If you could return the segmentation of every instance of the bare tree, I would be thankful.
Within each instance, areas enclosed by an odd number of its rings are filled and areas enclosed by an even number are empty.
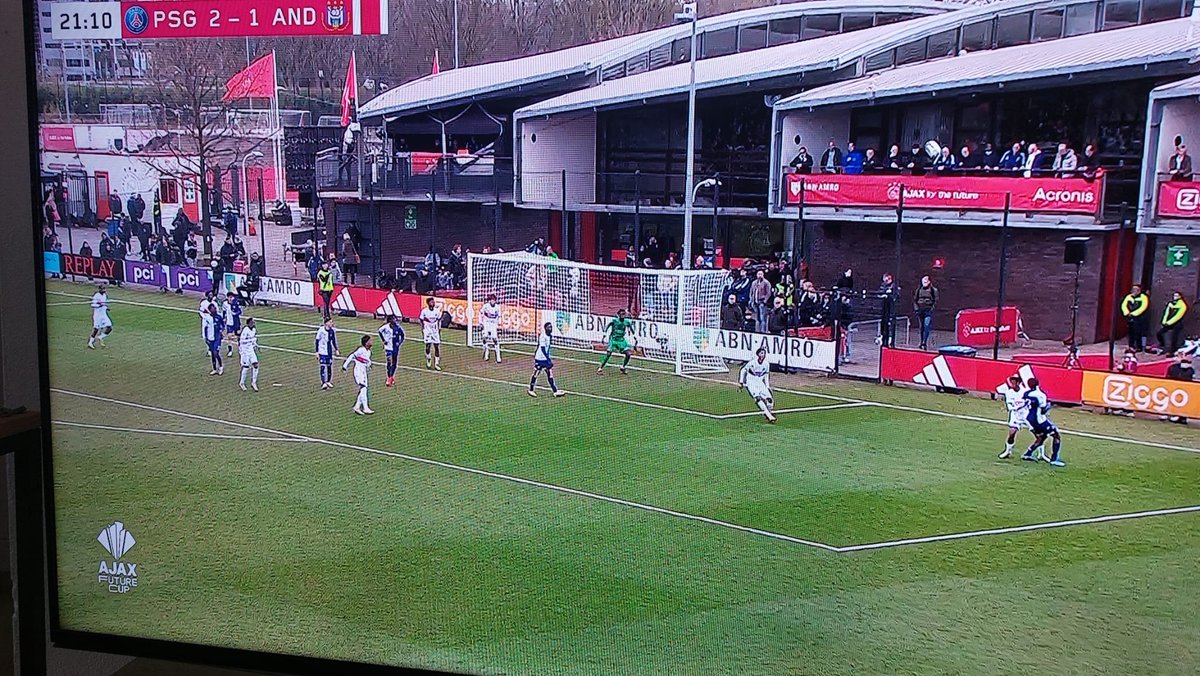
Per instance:
[[[170,50],[161,50],[155,62],[155,79],[158,96],[171,110],[179,126],[161,139],[161,146],[175,162],[172,167],[156,166],[153,159],[147,158],[147,163],[162,173],[184,180],[195,177],[199,185],[200,217],[204,240],[204,253],[211,256],[212,248],[209,175],[215,168],[232,166],[238,157],[264,143],[266,139],[248,137],[232,127],[230,121],[234,102],[224,102],[225,84],[229,77],[243,67],[232,55],[238,53],[228,45],[216,40],[182,40]]]

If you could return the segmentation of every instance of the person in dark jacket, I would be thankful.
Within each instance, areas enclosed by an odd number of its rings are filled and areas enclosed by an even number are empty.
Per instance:
[[[107,233],[101,233],[101,240],[99,246],[99,257],[107,259],[113,257],[113,249],[112,240]]]
[[[736,294],[730,293],[727,298],[727,302],[722,306],[721,313],[721,328],[724,330],[732,330],[736,331],[741,330],[745,315],[745,310],[738,302]]]
[[[1025,154],[1022,149],[1022,145],[1020,141],[1013,143],[1012,147],[1001,156],[998,164],[998,168],[1003,171],[1016,172],[1022,169],[1025,163]]]
[[[841,150],[837,145],[835,140],[831,139],[827,150],[822,154],[819,167],[821,172],[826,173],[841,173],[843,165],[843,154]]]
[[[773,305],[768,320],[768,333],[775,335],[786,335],[792,324],[791,311],[785,306],[783,298],[777,297],[773,300]]]
[[[123,212],[123,207],[122,202],[117,192],[113,191],[109,197],[109,209],[112,216],[120,217]]]
[[[917,312],[920,324],[920,333],[921,337],[920,350],[926,350],[932,331],[933,312],[939,300],[939,291],[932,283],[931,278],[927,275],[921,278],[920,285],[913,293],[913,309]]]
[[[983,149],[979,156],[979,166],[987,171],[999,167],[1000,158],[991,142],[987,142],[983,144]]]
[[[89,243],[85,240],[82,244],[78,252],[80,256],[85,256],[90,257],[93,255],[93,251]]]
[[[881,302],[880,337],[883,345],[887,347],[895,347],[895,327],[896,301],[902,291],[890,273],[885,273],[877,292]]]
[[[739,269],[734,271],[735,278],[729,290],[737,296],[738,303],[745,308],[748,308],[750,300],[750,287],[752,282],[745,274],[743,270]]]
[[[806,174],[811,174],[813,169],[814,161],[813,157],[809,155],[806,147],[802,146],[798,149],[797,155],[788,164],[796,171],[793,173]]]
[[[797,327],[806,327],[818,324],[817,317],[820,313],[820,297],[816,290],[815,286],[810,280],[805,280],[801,285],[796,305]]]
[[[224,243],[221,247],[218,253],[223,269],[232,271],[234,262],[237,257],[237,250],[236,246],[230,237],[227,237]]]
[[[1101,168],[1101,162],[1095,144],[1087,144],[1082,157],[1079,162],[1079,167],[1082,171],[1085,178],[1089,179],[1093,179]]]
[[[1170,181],[1192,181],[1193,175],[1192,161],[1187,151],[1187,145],[1181,144],[1176,147],[1176,151],[1169,161],[1168,172]]]
[[[1195,380],[1195,372],[1190,357],[1182,353],[1168,369],[1167,374],[1167,378],[1173,380],[1191,382]],[[1189,422],[1187,418],[1179,416],[1170,416],[1169,421],[1185,425]]]
[[[879,158],[874,148],[867,148],[862,165],[862,173],[869,174],[880,173],[883,168],[883,164]]]
[[[832,288],[846,290],[854,290],[854,282],[852,268],[847,268],[841,275],[838,280],[834,284]]]
[[[1136,284],[1131,287],[1131,292],[1123,298],[1120,307],[1121,314],[1126,319],[1128,327],[1128,345],[1139,352],[1146,350],[1146,338],[1150,328],[1150,300],[1148,295],[1144,293],[1140,285]]]
[[[1160,330],[1156,333],[1160,349],[1163,353],[1173,355],[1181,346],[1185,318],[1188,311],[1188,306],[1181,293],[1177,291],[1172,294],[1171,300],[1164,309]]]
[[[929,165],[929,159],[918,143],[913,143],[909,153],[906,159],[905,169],[915,176],[924,175],[926,169]]]

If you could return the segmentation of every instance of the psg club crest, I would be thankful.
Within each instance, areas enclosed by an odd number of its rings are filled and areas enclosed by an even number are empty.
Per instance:
[[[347,24],[346,8],[343,0],[329,0],[324,15],[324,22],[327,29],[333,31],[343,30]]]
[[[144,32],[149,26],[149,17],[145,9],[139,5],[132,5],[125,11],[123,19],[125,28],[133,35],[138,35]]]

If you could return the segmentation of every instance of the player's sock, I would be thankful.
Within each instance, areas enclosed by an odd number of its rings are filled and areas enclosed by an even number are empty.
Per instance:
[[[602,369],[606,367],[611,357],[612,352],[606,352],[606,353],[601,362],[599,368]]]
[[[530,391],[534,390],[536,386],[537,376],[537,371],[531,377],[529,389]]]
[[[548,376],[548,380],[550,388],[551,388],[552,392],[557,392],[558,390],[553,376]]]
[[[770,411],[768,406],[765,401],[756,401],[758,407],[765,415],[770,416]]]
[[[239,382],[239,385],[244,389],[247,376],[250,370],[249,367],[242,367],[241,370]]]
[[[490,346],[485,343],[483,347],[483,359],[486,363],[490,355]]]
[[[496,363],[499,364],[501,363],[501,351],[500,346],[497,342],[494,346],[494,348],[496,359]]]
[[[368,403],[368,397],[366,388],[361,388],[358,397],[358,404],[360,408],[365,409],[369,408]]]
[[[629,362],[630,362],[631,356],[630,354],[625,354],[623,360],[621,368],[624,369],[628,366]]]
[[[1059,457],[1061,449],[1061,439],[1055,438],[1052,444],[1052,449],[1051,462],[1055,462],[1059,460]]]
[[[257,385],[259,373],[259,367],[255,366],[252,370],[252,386],[257,389]]]

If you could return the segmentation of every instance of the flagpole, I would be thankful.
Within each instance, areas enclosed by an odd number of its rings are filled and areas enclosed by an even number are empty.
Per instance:
[[[274,124],[273,135],[275,159],[275,191],[277,200],[286,204],[286,189],[284,176],[282,140],[282,130],[279,103],[277,64],[276,53],[273,48],[272,53],[272,69],[273,79],[272,100],[274,104]]]

